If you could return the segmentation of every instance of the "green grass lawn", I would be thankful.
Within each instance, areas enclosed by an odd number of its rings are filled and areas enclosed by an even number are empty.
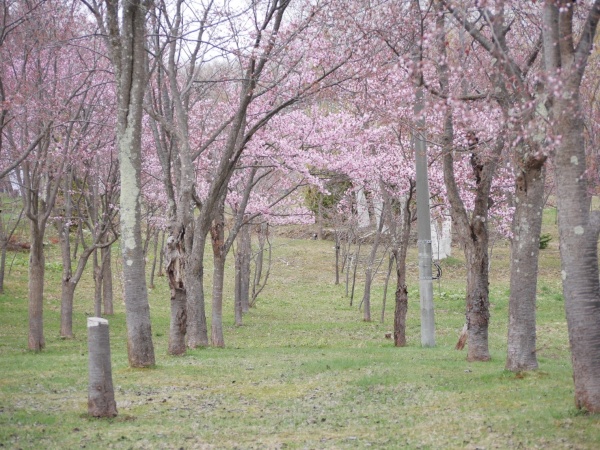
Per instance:
[[[538,355],[541,369],[529,374],[513,374],[504,370],[507,332],[509,255],[506,242],[495,244],[492,261],[490,350],[491,363],[469,363],[454,347],[464,320],[465,269],[461,252],[455,247],[453,257],[443,262],[444,276],[434,289],[436,309],[436,348],[420,348],[419,307],[416,252],[409,254],[409,286],[408,347],[395,349],[385,334],[391,330],[393,288],[389,289],[385,324],[379,323],[384,277],[380,275],[373,291],[373,322],[366,324],[356,306],[362,297],[362,284],[358,287],[354,306],[350,308],[344,285],[334,286],[333,243],[275,237],[271,278],[256,307],[244,316],[244,327],[233,327],[232,271],[226,283],[225,349],[196,349],[181,357],[167,356],[169,297],[165,278],[159,278],[150,298],[157,366],[149,370],[130,369],[127,364],[124,310],[120,295],[120,281],[116,278],[116,315],[109,317],[115,392],[119,416],[109,421],[87,418],[87,354],[86,317],[93,311],[90,275],[86,277],[76,294],[75,339],[63,340],[58,337],[60,302],[60,260],[55,247],[49,248],[45,310],[46,350],[38,354],[27,351],[27,254],[9,254],[13,264],[0,303],[0,448],[135,448],[214,449],[345,448],[559,448],[600,449],[600,417],[581,414],[574,408],[573,386],[560,281],[556,236],[541,254],[541,277],[538,290]],[[554,230],[551,211],[546,219],[545,230]]]

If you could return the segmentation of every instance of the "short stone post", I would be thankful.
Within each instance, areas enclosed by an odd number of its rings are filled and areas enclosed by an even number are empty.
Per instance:
[[[90,317],[87,319],[88,335],[89,368],[88,405],[88,414],[94,417],[113,417],[117,415],[117,411],[112,380],[109,334],[108,320],[97,317]]]

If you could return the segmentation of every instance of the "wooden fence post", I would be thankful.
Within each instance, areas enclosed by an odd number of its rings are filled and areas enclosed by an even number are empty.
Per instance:
[[[112,380],[109,334],[108,320],[97,317],[90,317],[87,319],[88,335],[89,368],[88,405],[88,414],[94,417],[113,417],[117,415],[117,411]]]

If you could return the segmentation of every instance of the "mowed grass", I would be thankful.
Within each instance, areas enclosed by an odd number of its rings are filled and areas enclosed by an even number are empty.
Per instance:
[[[150,369],[130,369],[127,364],[124,310],[116,271],[116,315],[109,317],[115,394],[120,416],[109,420],[87,418],[87,352],[86,317],[93,311],[90,275],[83,281],[76,294],[75,339],[63,340],[58,337],[60,302],[60,261],[55,247],[49,247],[45,309],[46,350],[38,354],[27,351],[27,254],[15,254],[5,292],[0,298],[0,446],[7,448],[135,448],[214,449],[319,448],[559,448],[600,449],[600,417],[579,413],[573,406],[573,386],[560,280],[556,237],[541,255],[541,277],[538,290],[538,356],[541,368],[534,373],[514,374],[504,370],[507,334],[509,249],[504,241],[494,246],[492,262],[490,347],[492,362],[470,364],[454,346],[464,320],[465,267],[461,251],[455,247],[453,257],[443,262],[444,277],[434,285],[436,309],[436,348],[420,348],[417,254],[413,249],[409,257],[409,282],[408,347],[396,349],[384,335],[392,330],[394,286],[389,287],[385,323],[380,323],[384,275],[379,275],[373,291],[373,321],[365,324],[357,307],[362,297],[362,281],[357,288],[352,308],[343,285],[334,286],[333,243],[275,237],[271,278],[257,305],[244,318],[243,327],[233,327],[232,270],[228,272],[225,311],[225,349],[196,349],[181,357],[167,356],[169,296],[165,278],[159,278],[150,298],[157,367]],[[554,230],[550,212],[544,229]]]

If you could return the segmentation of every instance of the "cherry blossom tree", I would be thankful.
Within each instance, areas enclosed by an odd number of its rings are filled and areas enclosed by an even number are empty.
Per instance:
[[[56,1],[39,5],[34,3],[21,5],[24,9],[14,8],[17,12],[26,11],[30,7],[34,8],[11,34],[2,47],[6,57],[6,91],[11,93],[10,120],[3,131],[9,152],[21,164],[15,173],[21,187],[25,215],[29,219],[30,229],[29,300],[29,349],[37,351],[43,350],[45,343],[43,328],[44,238],[61,185],[63,176],[75,151],[80,148],[80,137],[86,126],[82,116],[86,107],[95,68],[82,64],[82,59],[72,42],[83,31],[82,24],[86,23],[81,11],[69,2]],[[15,164],[9,162],[5,172]],[[64,64],[68,60],[72,60],[72,64]]]

